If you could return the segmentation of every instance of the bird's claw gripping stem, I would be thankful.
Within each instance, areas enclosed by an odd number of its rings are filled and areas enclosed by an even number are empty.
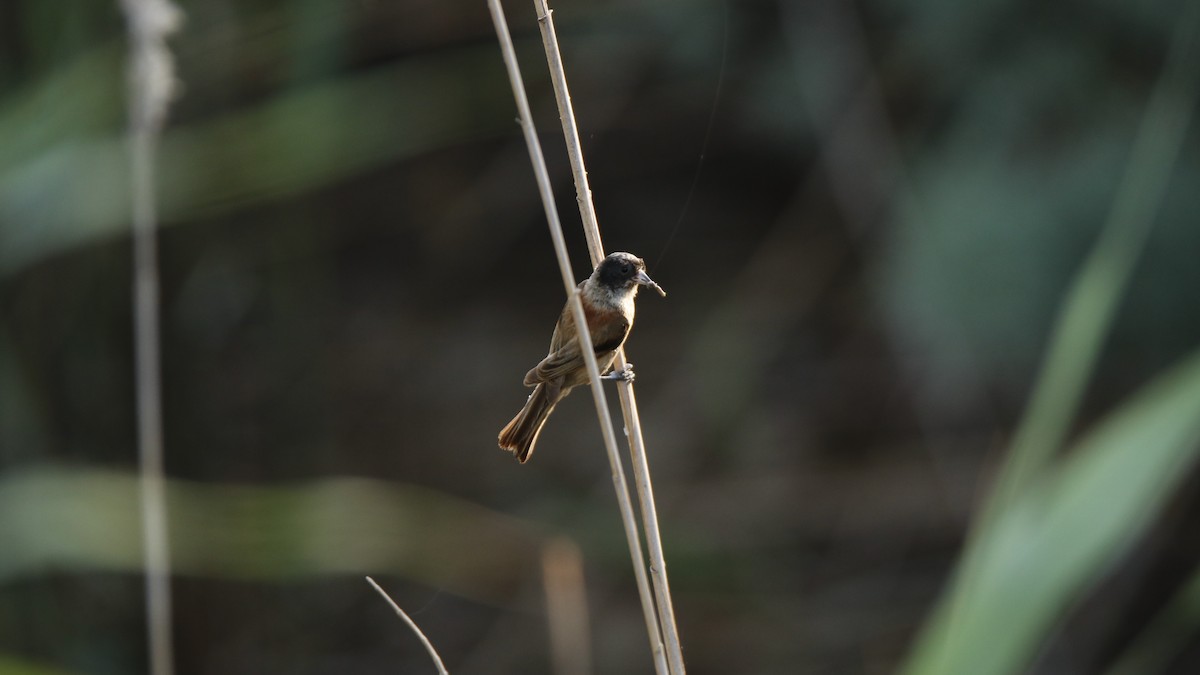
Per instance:
[[[635,380],[635,376],[632,363],[627,363],[623,369],[615,370],[605,375],[601,376],[601,379],[620,381],[622,382],[631,383]]]

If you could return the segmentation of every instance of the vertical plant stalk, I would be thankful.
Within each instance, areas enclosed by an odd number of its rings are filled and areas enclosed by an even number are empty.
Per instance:
[[[552,659],[555,675],[587,675],[591,674],[590,635],[582,555],[577,544],[564,537],[556,537],[545,544],[542,553],[542,568]]]
[[[650,571],[654,586],[657,610],[672,675],[684,675],[685,669],[669,585],[644,441],[632,382],[622,382],[618,388],[631,456],[636,488],[642,515],[642,523],[650,558]],[[550,9],[546,0],[534,0],[556,100],[558,105],[577,194],[577,199],[593,267],[605,257],[582,152],[580,139]],[[613,367],[620,371],[628,366],[623,347],[617,351]]]
[[[443,662],[432,644],[418,626],[380,586],[371,576],[365,576],[366,580],[378,594],[382,596],[395,612],[417,636],[432,659],[440,675],[449,675]]]
[[[154,157],[174,85],[173,62],[165,43],[167,36],[179,27],[182,15],[169,0],[121,0],[130,35],[129,80],[129,133],[133,254],[133,298],[136,400],[140,472],[141,511],[146,603],[149,670],[153,675],[170,675],[173,671],[172,622],[168,520],[164,472],[159,319],[159,304]]]
[[[617,446],[612,420],[595,356],[591,347],[591,336],[576,287],[545,161],[537,136],[511,38],[499,0],[487,0],[518,109],[518,119],[527,145],[558,261],[571,312],[576,324],[583,358],[588,372],[599,422],[610,464],[614,486],[642,603],[657,674],[664,675],[667,671],[655,604],[645,567],[645,559],[626,479]]]

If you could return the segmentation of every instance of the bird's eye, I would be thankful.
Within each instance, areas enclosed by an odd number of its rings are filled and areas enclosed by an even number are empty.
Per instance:
[[[631,268],[629,264],[623,264],[621,267],[621,272],[623,275],[627,275],[631,272]]]

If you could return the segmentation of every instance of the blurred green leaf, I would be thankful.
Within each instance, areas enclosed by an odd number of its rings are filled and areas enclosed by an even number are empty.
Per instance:
[[[385,164],[513,129],[511,105],[495,48],[489,45],[441,53],[285,92],[258,106],[209,121],[167,129],[162,140],[159,165],[160,209],[164,224],[217,213],[318,188]],[[72,110],[111,110],[113,91],[120,91],[119,54],[106,50],[89,56],[99,62],[73,67],[7,105],[0,115],[0,148],[34,130],[31,140],[17,144],[24,162],[0,162],[0,274],[7,274],[65,248],[124,232],[128,226],[128,170],[123,137],[83,134],[98,119],[71,115],[30,128],[29,116],[53,108],[64,90],[71,90]]]
[[[65,670],[35,663],[16,657],[0,655],[0,675],[71,675],[72,671]]]
[[[987,528],[989,519],[1048,462],[1064,441],[1126,288],[1170,182],[1176,161],[1181,153],[1197,99],[1197,35],[1200,31],[1200,12],[1193,8],[1189,15],[1182,17],[1165,67],[1144,114],[1125,173],[1099,239],[1068,292],[1063,309],[1052,334],[1045,365],[1013,442],[1011,453],[998,478],[994,494],[983,515],[981,527]]]
[[[329,478],[298,486],[271,487],[171,482],[168,488],[172,565],[174,573],[232,579],[282,580],[309,575],[348,573],[400,574],[469,597],[495,601],[507,597],[507,590],[523,579],[539,548],[541,536],[521,521],[433,490],[360,478]],[[137,571],[141,565],[138,478],[132,473],[68,467],[43,467],[9,474],[0,481],[0,581],[33,574],[51,567]]]
[[[1101,236],[1071,287],[1054,331],[1044,369],[992,496],[978,520],[960,564],[954,587],[944,599],[909,663],[908,673],[1013,673],[1026,665],[1058,616],[1132,543],[1194,460],[1200,428],[1200,354],[1196,354],[1112,414],[1065,459],[1053,464],[1054,455],[1064,440],[1139,253],[1163,197],[1181,149],[1196,100],[1194,47],[1200,24],[1200,9],[1181,19],[1170,57],[1145,113],[1122,181]]]
[[[114,45],[96,49],[38,78],[0,100],[0,144],[5,150],[0,156],[0,175],[35,158],[50,147],[109,134],[124,121],[123,76],[120,70],[122,53]]]
[[[1169,59],[1147,109],[1144,91],[1115,86],[1095,47],[1080,36],[1067,36],[1038,27],[1005,45],[1001,56],[973,68],[946,123],[913,160],[913,199],[904,204],[880,284],[896,329],[913,343],[949,359],[932,359],[932,380],[962,383],[976,370],[1023,388],[1026,373],[1036,366],[1057,303],[1106,217],[1111,249],[1099,260],[1087,291],[1109,283],[1121,288],[1151,224],[1171,239],[1170,249],[1192,250],[1200,241],[1192,213],[1196,202],[1191,183],[1170,180],[1197,171],[1196,158],[1184,142],[1197,80],[1193,19],[1175,17],[1179,27]],[[1187,288],[1176,273],[1171,280],[1133,298],[1133,303],[1186,301]],[[1115,326],[1145,341],[1162,325],[1162,319]],[[1107,326],[1112,311],[1093,301],[1080,318]],[[1073,329],[1070,348],[1087,364],[1091,353]],[[1174,314],[1175,325],[1193,325],[1187,315]],[[1143,125],[1135,136],[1138,114],[1144,108]],[[1038,406],[1048,416],[1060,410]]]
[[[1060,465],[1039,477],[976,541],[975,565],[961,571],[952,593],[942,604],[903,672],[915,675],[993,675],[1021,672],[1058,616],[1130,546],[1196,460],[1200,428],[1200,353],[1195,354],[1139,393],[1080,442]]]

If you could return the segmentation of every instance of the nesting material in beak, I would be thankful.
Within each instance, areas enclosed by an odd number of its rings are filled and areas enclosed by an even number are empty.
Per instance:
[[[643,271],[638,273],[637,282],[641,285],[651,287],[662,297],[666,298],[666,292]]]

